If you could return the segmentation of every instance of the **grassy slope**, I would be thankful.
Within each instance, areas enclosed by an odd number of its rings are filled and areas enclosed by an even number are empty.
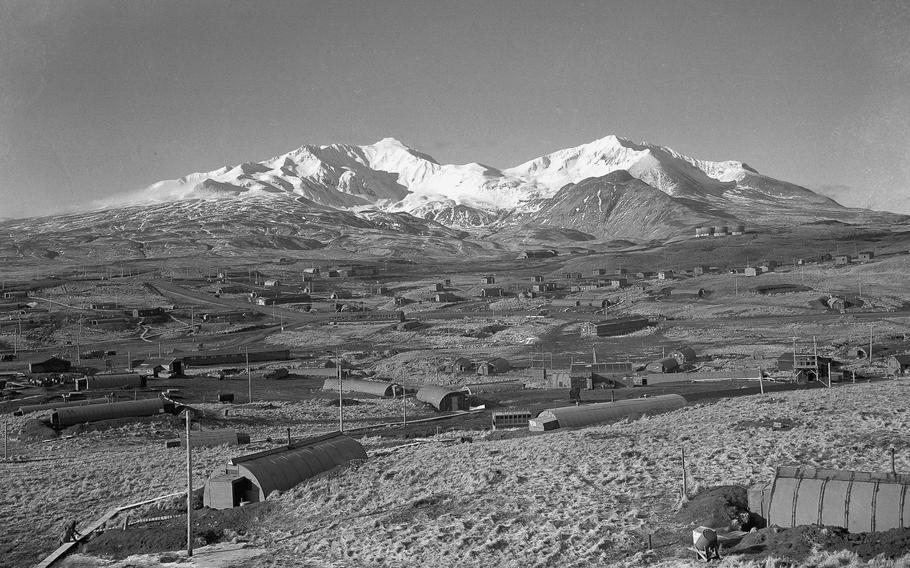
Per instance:
[[[270,520],[259,534],[261,542],[274,551],[274,566],[302,558],[319,567],[349,562],[358,565],[585,566],[656,560],[641,553],[648,532],[656,533],[655,545],[661,554],[677,554],[675,531],[685,530],[671,521],[680,488],[680,448],[686,449],[690,480],[695,488],[734,483],[748,485],[770,479],[776,465],[794,464],[881,471],[889,470],[888,445],[905,446],[905,432],[910,422],[902,402],[909,393],[907,383],[881,383],[740,399],[687,408],[673,413],[636,422],[556,433],[530,438],[444,446],[425,446],[374,459],[355,471],[305,484],[280,497],[283,512]],[[790,431],[774,432],[766,428],[736,427],[742,419],[791,418],[799,424]],[[898,455],[898,470],[910,469],[910,455]]]

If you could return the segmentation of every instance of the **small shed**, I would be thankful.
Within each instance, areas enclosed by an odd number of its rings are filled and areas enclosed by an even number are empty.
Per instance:
[[[544,282],[544,277],[541,275],[537,275],[533,276],[533,282],[537,283],[541,283]]]
[[[433,287],[435,292],[440,292],[444,291],[444,285],[441,283],[435,283]]]
[[[424,385],[417,391],[416,396],[417,400],[430,404],[439,411],[454,411],[467,409],[467,404],[464,391],[458,390],[452,390],[443,386],[433,385]]]
[[[458,357],[453,361],[452,366],[452,371],[458,373],[473,372],[476,367],[473,362],[469,359],[464,357]]]
[[[216,429],[214,430],[195,430],[190,432],[189,443],[191,447],[212,447],[224,445],[230,445],[247,444],[251,441],[249,434],[239,432],[233,429]],[[186,447],[186,435],[184,432],[180,437],[166,442],[166,447],[170,448],[175,447]]]
[[[698,265],[693,268],[693,274],[697,276],[700,275],[706,274],[710,272],[710,268],[708,266],[704,265]]]
[[[380,397],[394,397],[403,392],[402,386],[396,383],[358,379],[343,379],[340,386],[341,390],[345,393],[365,394]],[[339,392],[339,382],[337,378],[330,378],[325,380],[322,389],[324,391],[328,391]]]
[[[503,409],[492,412],[492,426],[493,430],[500,428],[507,428],[524,427],[528,426],[531,416],[531,411],[526,409]]]
[[[482,375],[492,375],[505,373],[510,370],[510,365],[509,361],[503,358],[494,358],[480,362],[477,366],[477,374]]]
[[[487,275],[487,276],[482,277],[481,281],[483,285],[484,284],[494,284],[495,282],[495,277],[491,275]]]
[[[207,480],[203,496],[203,505],[216,509],[227,509],[244,504],[264,501],[273,491],[285,491],[310,478],[346,466],[355,460],[367,460],[367,454],[359,442],[340,433],[334,433],[294,442],[285,446],[231,459],[224,472],[214,475]]]
[[[491,288],[482,288],[481,293],[481,297],[503,297],[503,292],[502,288],[498,287],[493,287]]]
[[[280,287],[281,284],[279,280],[275,279],[269,279],[264,281],[263,286],[266,287],[272,288],[273,287]]]
[[[893,355],[887,359],[887,365],[890,375],[906,375],[910,369],[910,355]]]
[[[874,251],[860,251],[858,254],[858,260],[861,262],[867,262],[873,260],[874,256]]]
[[[659,271],[657,274],[658,279],[661,280],[668,280],[673,278],[674,274],[672,270],[665,270],[663,271]]]
[[[752,267],[745,267],[743,271],[743,274],[748,277],[753,277],[757,276],[762,273],[760,268]]]
[[[838,255],[834,257],[835,265],[840,266],[847,265],[851,263],[851,257],[848,255]]]
[[[580,427],[617,421],[626,418],[632,419],[637,417],[665,412],[684,407],[686,403],[685,398],[679,395],[672,394],[640,399],[629,399],[612,402],[554,408],[542,411],[538,416],[530,421],[529,427],[530,431],[540,431],[570,427]]]

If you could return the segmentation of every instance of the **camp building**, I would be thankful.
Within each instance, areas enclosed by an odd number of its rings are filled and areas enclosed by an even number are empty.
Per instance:
[[[425,385],[420,388],[416,394],[417,400],[430,404],[439,411],[447,411],[466,410],[468,407],[465,396],[466,392],[459,390],[453,390],[437,385]]]
[[[264,501],[274,491],[285,491],[312,477],[347,465],[355,460],[367,460],[367,454],[359,442],[340,433],[326,435],[297,441],[281,447],[231,459],[223,472],[214,475],[207,480],[203,496],[203,505],[216,509],[227,509],[244,504]]]

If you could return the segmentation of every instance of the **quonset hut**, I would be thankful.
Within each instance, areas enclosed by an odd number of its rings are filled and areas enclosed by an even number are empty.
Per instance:
[[[749,509],[763,517],[769,526],[773,524],[785,528],[801,525],[814,524],[845,527],[851,533],[883,531],[910,526],[910,501],[907,497],[910,486],[910,475],[860,472],[855,471],[792,467],[779,467],[773,480],[766,485],[751,488],[748,495]]]
[[[460,390],[451,390],[445,387],[434,385],[425,385],[420,388],[416,394],[416,398],[420,401],[430,404],[439,411],[458,410],[468,409],[465,397],[465,392]]]
[[[80,391],[85,390],[108,389],[137,388],[142,388],[146,386],[146,381],[144,377],[137,373],[121,373],[117,374],[101,374],[88,376],[81,378],[75,380],[75,390]]]
[[[569,427],[580,427],[617,421],[626,418],[636,418],[641,416],[661,413],[684,407],[686,403],[685,398],[679,395],[672,394],[640,399],[632,399],[576,406],[570,406],[544,410],[535,418],[530,420],[528,428],[532,431],[543,431]]]
[[[120,418],[153,416],[167,412],[173,413],[175,409],[174,405],[159,398],[139,400],[63,408],[57,408],[51,414],[51,426],[58,429],[78,424]]]
[[[298,441],[285,446],[231,459],[224,473],[215,474],[207,480],[204,490],[203,505],[216,509],[228,509],[242,504],[263,501],[274,491],[284,491],[292,488],[305,480],[347,465],[354,460],[367,460],[367,454],[359,442],[338,432]]]
[[[345,379],[341,381],[341,388],[344,393],[354,393],[371,395],[379,397],[393,397],[403,392],[402,386],[396,383],[357,379]],[[339,380],[336,378],[325,379],[322,390],[339,392]]]
[[[77,407],[96,404],[103,404],[111,402],[108,398],[98,398],[94,399],[88,399],[69,402],[63,402],[49,403],[34,405],[24,405],[19,407],[13,415],[20,416],[31,413],[62,408]]]

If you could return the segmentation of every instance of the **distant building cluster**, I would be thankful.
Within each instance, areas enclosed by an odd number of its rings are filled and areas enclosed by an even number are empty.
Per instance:
[[[696,238],[707,237],[739,236],[744,234],[746,230],[745,225],[739,224],[740,225],[726,226],[710,226],[696,227],[695,232]]]

